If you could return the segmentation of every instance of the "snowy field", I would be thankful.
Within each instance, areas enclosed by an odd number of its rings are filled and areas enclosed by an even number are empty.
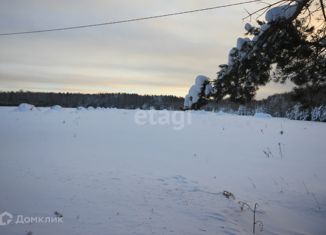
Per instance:
[[[46,108],[30,111],[18,110],[14,107],[0,107],[0,213],[7,211],[13,217],[4,216],[3,221],[10,224],[0,226],[0,235],[56,235],[60,234],[83,235],[174,234],[178,235],[215,234],[252,234],[253,212],[246,208],[242,212],[238,202],[246,202],[252,207],[258,202],[256,219],[263,222],[263,231],[256,225],[256,234],[326,235],[326,123],[293,121],[260,115],[249,117],[203,112],[167,112],[107,109],[81,110],[72,109]],[[27,222],[29,218],[61,217],[63,223],[47,223],[35,220],[31,223],[22,223],[22,215]],[[224,189],[234,194],[234,199],[223,196]]]

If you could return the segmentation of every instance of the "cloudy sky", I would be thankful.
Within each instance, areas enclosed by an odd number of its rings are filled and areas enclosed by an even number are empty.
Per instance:
[[[254,3],[251,4],[154,20],[84,29],[36,34],[0,37],[0,91],[14,90],[79,92],[86,93],[111,92],[121,92],[145,94],[168,94],[180,96],[185,95],[197,75],[202,74],[214,79],[219,65],[227,62],[227,56],[230,49],[235,45],[237,38],[243,36],[243,17],[247,14],[245,10],[252,11],[263,5]],[[240,2],[240,0],[133,0],[1,0],[0,17],[0,33],[61,27],[104,22],[134,18]],[[265,97],[270,94],[283,92],[288,86],[271,84],[259,91],[257,98]]]

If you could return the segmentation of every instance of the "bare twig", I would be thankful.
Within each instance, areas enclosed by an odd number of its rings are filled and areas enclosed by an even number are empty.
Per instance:
[[[281,146],[281,145],[280,141],[278,144],[279,148],[279,151],[281,159],[283,159],[283,154]]]
[[[248,15],[249,16],[249,20],[251,23],[251,14],[250,16],[251,13],[246,9],[244,9]],[[241,19],[244,20],[246,18]]]
[[[274,2],[276,3],[268,4],[268,6],[263,7],[253,12],[248,14],[248,16],[244,17],[243,20],[248,19],[246,18],[250,18],[254,15],[260,12],[265,10],[265,11],[271,8],[271,7],[281,3],[285,1],[283,0],[279,0],[281,1]]]
[[[323,14],[323,16],[326,22],[326,16],[325,9],[324,5],[323,0],[320,0],[321,9]]]
[[[316,199],[316,195],[312,192],[309,191],[304,181],[303,180],[303,184],[305,188],[307,194],[312,196],[312,197],[314,200],[316,204],[316,207],[319,209],[317,210],[321,210],[321,207],[319,202],[317,198]]]
[[[258,203],[255,203],[254,208],[254,212],[253,210],[254,215],[253,220],[253,234],[255,234],[256,219],[256,209],[258,205]]]
[[[241,211],[243,211],[246,206],[247,208],[248,209],[253,212],[253,210],[249,204],[245,202],[241,201],[237,202],[239,203]]]
[[[259,203],[255,203],[254,208],[253,210],[250,205],[248,203],[241,201],[237,202],[239,203],[241,211],[243,211],[246,206],[252,213],[253,211],[253,234],[255,234],[256,228],[256,224],[258,224],[260,228],[260,231],[263,231],[263,222],[261,221],[256,221],[256,215],[258,204]]]

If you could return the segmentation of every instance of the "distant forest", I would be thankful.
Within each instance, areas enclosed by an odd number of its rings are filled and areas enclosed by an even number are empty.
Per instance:
[[[326,122],[326,85],[322,85],[315,89],[308,88],[302,89],[296,89],[296,92],[291,92],[272,95],[265,99],[257,101],[254,100],[245,104],[240,104],[232,102],[228,99],[220,101],[217,105],[214,101],[208,103],[204,109],[222,111],[230,113],[235,113],[241,115],[253,115],[258,112],[261,112],[270,114],[274,117],[284,117],[296,120],[319,121]]]
[[[95,107],[130,109],[152,109],[161,110],[165,109],[170,110],[181,110],[183,106],[184,98],[174,96],[156,95],[143,95],[120,93],[96,94],[62,93],[53,93],[37,92],[20,91],[16,92],[0,92],[0,106],[17,106],[22,103],[28,103],[38,107],[49,107],[55,105],[74,108],[81,107]],[[258,112],[262,112],[270,114],[274,117],[285,117],[297,120],[309,120],[326,122],[326,86],[323,86],[317,91],[302,90],[299,98],[305,102],[298,102],[298,92],[294,93],[292,92],[273,95],[265,99],[257,101],[253,101],[243,104],[234,103],[227,99],[217,103],[213,101],[209,102],[203,109],[209,111],[221,111],[243,115],[252,115]]]
[[[170,109],[175,110],[180,109],[183,105],[183,98],[172,96],[159,96],[143,95],[119,93],[93,94],[67,93],[55,93],[37,92],[19,91],[17,92],[0,92],[0,106],[17,106],[22,103],[28,103],[40,107],[47,107],[55,105],[59,105],[63,107],[95,107],[113,108],[134,109],[138,108],[145,109]]]

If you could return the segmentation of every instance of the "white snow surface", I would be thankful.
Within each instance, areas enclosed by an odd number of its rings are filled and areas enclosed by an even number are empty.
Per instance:
[[[246,202],[252,206],[258,202],[257,220],[264,222],[264,232],[257,230],[255,234],[309,235],[326,235],[326,146],[326,123],[297,121],[275,118],[268,119],[207,112],[169,112],[171,116],[191,115],[191,124],[180,130],[173,129],[173,123],[166,125],[149,124],[139,125],[134,121],[137,110],[104,109],[90,111],[64,108],[57,112],[48,112],[49,108],[42,108],[28,112],[16,112],[16,107],[0,107],[0,121],[0,213],[7,211],[15,216],[19,215],[34,217],[52,217],[56,211],[63,215],[63,224],[11,224],[0,227],[0,234],[11,235],[31,233],[35,235],[55,235],[59,234],[82,235],[175,234],[179,235],[216,234],[252,234],[253,213],[248,210],[241,211],[237,201]],[[232,192],[236,199],[227,199],[221,194],[225,190]],[[149,115],[153,111],[143,111]]]
[[[271,22],[276,21],[282,19],[289,19],[293,16],[296,11],[297,7],[297,4],[292,4],[294,5],[289,5],[279,6],[272,8],[266,12],[265,18],[267,22]]]

